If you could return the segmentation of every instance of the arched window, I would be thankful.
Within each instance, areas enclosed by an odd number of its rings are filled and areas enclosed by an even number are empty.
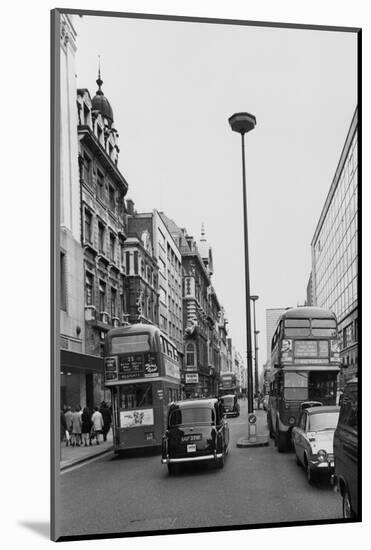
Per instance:
[[[195,362],[195,355],[194,344],[190,343],[189,342],[186,346],[186,365],[189,366],[194,366]]]

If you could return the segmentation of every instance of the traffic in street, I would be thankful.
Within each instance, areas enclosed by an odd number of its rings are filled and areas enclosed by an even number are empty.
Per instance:
[[[151,451],[133,452],[126,456],[117,456],[112,452],[64,471],[61,476],[61,527],[66,536],[152,531],[264,524],[342,519],[342,499],[333,489],[327,476],[308,484],[304,469],[296,463],[293,451],[278,453],[271,438],[267,447],[247,448],[237,448],[237,440],[245,435],[247,428],[247,400],[239,399],[240,416],[227,419],[229,430],[229,449],[223,469],[205,462],[184,463],[176,475],[169,475],[167,468],[161,462],[160,453]],[[256,411],[258,433],[267,433],[266,410]]]

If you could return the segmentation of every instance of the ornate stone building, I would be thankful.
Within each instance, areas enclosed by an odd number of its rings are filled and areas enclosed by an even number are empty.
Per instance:
[[[92,100],[88,89],[77,89],[78,131],[79,149],[78,154],[81,195],[81,242],[83,250],[85,329],[85,353],[92,358],[103,355],[105,334],[110,328],[119,326],[126,321],[125,286],[125,265],[124,244],[126,237],[126,208],[124,199],[128,189],[128,184],[118,168],[118,157],[119,153],[118,134],[115,128],[112,107],[102,91],[102,82],[99,71],[97,82],[98,90]],[[94,400],[98,401],[104,397],[103,370],[95,373],[93,384],[96,390]]]
[[[182,379],[186,396],[217,395],[221,364],[221,351],[219,330],[221,321],[221,307],[211,283],[213,268],[211,247],[207,243],[203,229],[201,237],[202,258],[199,246],[192,236],[188,235],[185,229],[181,229],[163,213],[161,214],[181,253],[183,274],[183,314],[184,336],[184,361]]]
[[[127,199],[128,219],[128,236],[125,242],[125,269],[126,273],[125,284],[125,291],[127,310],[127,319],[130,324],[141,322],[159,325],[159,271],[158,262],[155,256],[153,246],[152,235],[147,228],[142,228],[140,223],[138,224],[135,217],[130,216],[134,214],[133,207],[133,202]]]

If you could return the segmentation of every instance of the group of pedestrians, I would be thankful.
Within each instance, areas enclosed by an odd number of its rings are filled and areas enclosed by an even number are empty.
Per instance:
[[[86,446],[93,445],[94,438],[98,446],[103,435],[103,441],[107,441],[107,435],[110,429],[112,420],[112,415],[111,410],[107,403],[102,402],[100,407],[96,406],[93,411],[87,407],[81,408],[81,406],[76,406],[73,412],[70,406],[64,407],[64,411],[61,411],[61,441],[65,440],[67,446]]]

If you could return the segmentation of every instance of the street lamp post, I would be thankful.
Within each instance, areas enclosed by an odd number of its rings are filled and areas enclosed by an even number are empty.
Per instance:
[[[255,394],[257,394],[259,390],[258,371],[258,365],[257,350],[258,352],[257,343],[257,336],[259,332],[259,331],[256,330],[256,320],[255,303],[258,299],[259,297],[255,295],[254,296],[250,296],[250,300],[253,301],[253,308],[254,330],[254,350],[255,362],[254,360],[255,365],[254,374],[255,382],[254,391],[255,389]]]
[[[244,138],[245,134],[255,128],[256,122],[256,118],[252,115],[245,112],[236,113],[229,118],[229,123],[232,130],[241,134],[242,154],[242,173],[243,195],[244,225],[245,270],[245,289],[246,311],[246,327],[247,349],[247,376],[248,410],[248,414],[253,413],[254,408],[253,403],[253,385],[252,362],[251,329],[250,300],[249,258],[248,245],[247,203],[246,194],[245,154],[245,147]]]

